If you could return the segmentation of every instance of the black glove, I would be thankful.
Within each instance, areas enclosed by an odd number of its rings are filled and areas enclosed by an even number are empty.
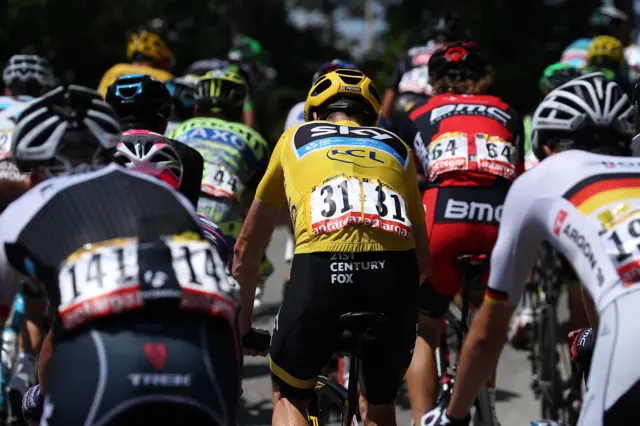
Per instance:
[[[576,331],[578,332],[574,335],[571,350],[572,361],[581,367],[584,371],[586,376],[588,375],[588,371],[590,366],[595,344],[595,340],[592,328],[584,328]]]
[[[454,419],[447,416],[446,411],[446,407],[438,406],[425,414],[421,420],[421,426],[468,426],[470,421],[470,415],[468,415],[463,419]]]

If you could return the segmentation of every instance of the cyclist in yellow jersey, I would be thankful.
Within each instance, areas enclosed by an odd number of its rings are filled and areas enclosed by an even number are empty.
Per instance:
[[[99,84],[98,91],[103,98],[105,98],[108,87],[120,77],[125,75],[134,74],[143,74],[155,78],[163,83],[174,78],[174,77],[168,70],[172,68],[175,62],[174,55],[167,45],[162,39],[160,35],[150,31],[142,30],[135,33],[130,36],[127,48],[127,58],[132,63],[122,63],[112,66],[103,76]]]
[[[339,338],[338,320],[341,314],[357,311],[382,312],[388,320],[377,341],[363,352],[360,382],[364,424],[395,425],[395,398],[410,360],[416,334],[418,285],[428,274],[429,255],[423,208],[416,180],[416,170],[411,149],[393,133],[376,127],[380,109],[380,98],[371,80],[359,71],[340,69],[320,77],[314,82],[305,104],[305,123],[286,130],[277,144],[235,246],[234,274],[241,287],[240,330],[243,336],[251,331],[252,307],[262,256],[284,204],[288,204],[294,228],[296,246],[291,272],[291,279],[274,326],[270,352],[270,366],[274,387],[273,425],[307,425],[306,409],[319,373],[337,349]]]

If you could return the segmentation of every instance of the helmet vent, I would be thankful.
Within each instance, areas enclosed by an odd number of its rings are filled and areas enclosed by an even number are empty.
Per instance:
[[[312,96],[316,96],[320,94],[331,87],[332,84],[330,80],[326,79],[325,80],[316,85],[315,89],[312,93]]]

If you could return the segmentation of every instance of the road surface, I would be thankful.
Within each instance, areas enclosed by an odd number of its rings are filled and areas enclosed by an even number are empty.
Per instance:
[[[539,403],[535,400],[529,387],[530,379],[530,366],[526,352],[517,351],[507,346],[503,352],[499,366],[497,386],[497,409],[500,422],[504,426],[529,426],[531,420],[539,418]],[[255,425],[266,426],[271,424],[272,407],[271,398],[271,388],[266,358],[245,357],[245,362],[240,420],[239,425],[244,426]],[[257,311],[254,326],[271,330],[274,318],[281,300],[283,282],[287,267],[283,260],[283,255],[286,238],[286,229],[280,226],[274,234],[267,254],[275,266],[275,272],[267,282],[262,308]],[[406,393],[402,392],[397,401],[398,426],[409,426],[411,421],[410,409]]]

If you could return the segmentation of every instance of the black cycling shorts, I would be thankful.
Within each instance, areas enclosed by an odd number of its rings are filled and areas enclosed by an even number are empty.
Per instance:
[[[43,418],[49,426],[94,425],[171,425],[184,424],[224,426],[235,425],[236,411],[240,393],[240,354],[234,329],[224,319],[186,313],[151,314],[138,312],[102,319],[90,327],[61,338],[54,343],[54,354],[49,367],[49,391],[43,412]]]
[[[335,353],[340,350],[341,338],[338,320],[342,314],[353,312],[382,312],[388,320],[380,331],[378,340],[363,347],[359,382],[363,393],[371,404],[378,405],[394,402],[405,372],[410,363],[415,342],[417,322],[417,295],[419,275],[415,251],[400,252],[336,253],[324,253],[294,254],[289,284],[286,288],[282,305],[275,321],[270,353],[270,366],[273,379],[283,396],[294,399],[306,399],[312,397],[317,376]]]

